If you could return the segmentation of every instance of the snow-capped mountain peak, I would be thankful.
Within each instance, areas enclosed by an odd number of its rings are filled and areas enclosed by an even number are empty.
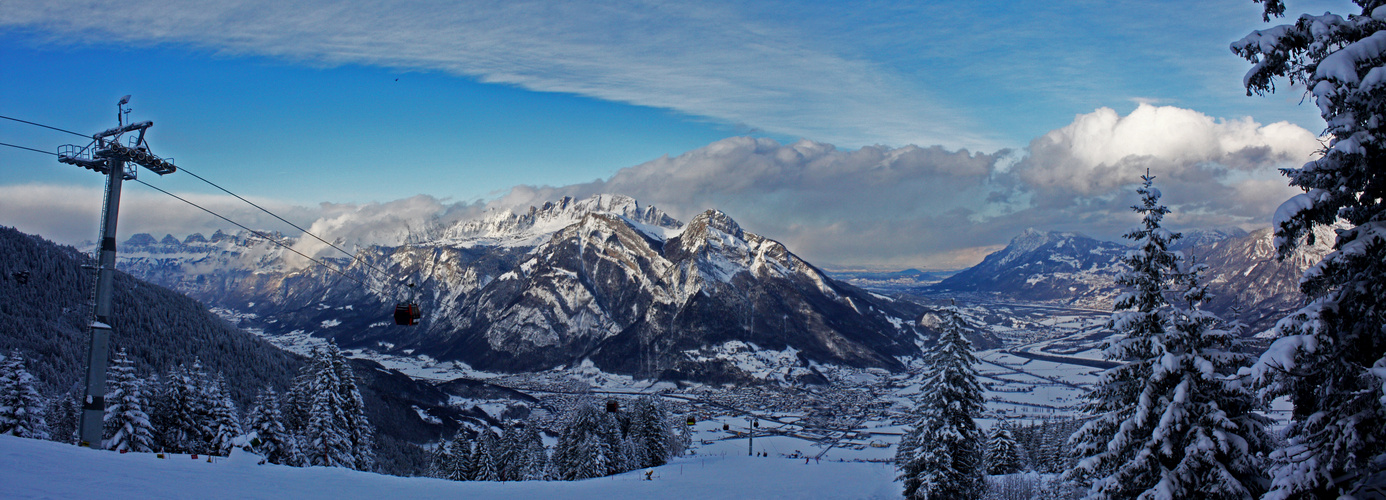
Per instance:
[[[668,229],[679,229],[682,224],[654,206],[643,206],[633,198],[621,195],[602,194],[579,200],[566,196],[558,200],[544,203],[541,207],[531,206],[526,212],[516,213],[506,210],[496,210],[482,218],[458,222],[443,232],[442,241],[454,244],[497,244],[509,246],[532,246],[541,242],[550,235],[566,227],[579,222],[588,214],[608,214],[615,215],[636,223]]]

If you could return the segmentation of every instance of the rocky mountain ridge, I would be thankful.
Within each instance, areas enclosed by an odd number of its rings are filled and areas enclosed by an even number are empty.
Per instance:
[[[121,249],[121,268],[215,305],[243,313],[249,324],[272,334],[302,331],[333,338],[346,347],[464,362],[476,369],[507,372],[536,371],[591,362],[603,370],[646,378],[710,381],[809,380],[820,378],[815,363],[894,369],[903,368],[900,358],[915,356],[930,333],[916,322],[922,309],[834,281],[778,243],[742,229],[728,214],[710,209],[684,224],[624,196],[603,195],[583,200],[563,199],[519,214],[499,213],[453,225],[437,240],[394,247],[368,246],[351,259],[328,258],[361,284],[318,267],[298,268],[285,261],[284,252],[258,237],[215,235],[206,241],[132,237]],[[419,284],[412,296],[426,311],[419,327],[397,327],[387,319],[392,304],[412,297],[402,282]],[[747,362],[748,356],[784,360],[772,369]]]
[[[1007,247],[984,258],[983,262],[930,286],[913,290],[924,295],[974,294],[995,300],[1049,302],[1084,308],[1110,309],[1112,301],[1121,291],[1114,279],[1122,267],[1120,260],[1129,247],[1118,243],[1097,240],[1077,233],[1042,232],[1028,230],[1015,238]],[[1249,233],[1238,230],[1190,231],[1189,241],[1177,241],[1172,248],[1209,267],[1203,277],[1214,297],[1204,307],[1227,317],[1235,316],[1249,325],[1249,333],[1261,332],[1274,326],[1275,321],[1302,305],[1304,299],[1298,290],[1299,276],[1331,250],[1334,234],[1330,228],[1318,228],[1315,244],[1303,246],[1283,261],[1276,256],[1271,228],[1265,228]]]

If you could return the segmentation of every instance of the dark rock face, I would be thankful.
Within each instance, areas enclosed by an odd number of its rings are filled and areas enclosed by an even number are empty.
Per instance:
[[[917,308],[834,281],[775,241],[745,231],[729,216],[713,209],[695,217],[685,226],[652,207],[642,207],[629,198],[606,195],[578,201],[566,199],[520,214],[501,214],[438,231],[445,236],[429,243],[367,248],[358,254],[363,261],[389,271],[389,280],[360,262],[334,261],[368,287],[321,268],[292,268],[263,241],[238,235],[160,255],[153,246],[135,250],[121,265],[133,273],[164,283],[217,306],[250,313],[246,323],[276,334],[298,330],[334,338],[345,347],[364,347],[386,352],[461,361],[477,369],[514,372],[535,371],[590,362],[606,371],[643,377],[720,381],[766,379],[766,370],[785,372],[777,380],[802,378],[815,362],[895,370],[903,367],[897,357],[917,355],[924,328],[917,325]],[[390,307],[409,296],[397,283],[413,281],[425,316],[418,327],[398,327],[389,322]],[[774,354],[773,367],[754,360]],[[203,249],[188,259],[190,248]]]
[[[1110,308],[1113,298],[1122,291],[1114,281],[1123,266],[1119,261],[1128,247],[1115,243],[1096,240],[1072,233],[1042,233],[1027,230],[1004,249],[988,256],[979,264],[922,290],[931,294],[977,292],[1011,300],[1050,301],[1085,307]],[[1179,240],[1173,248],[1209,267],[1203,276],[1213,297],[1203,307],[1229,320],[1234,316],[1248,325],[1248,335],[1271,328],[1278,319],[1301,306],[1304,300],[1298,289],[1299,276],[1331,250],[1334,235],[1330,229],[1322,228],[1316,231],[1316,244],[1302,247],[1287,259],[1279,260],[1274,248],[1271,229],[1267,228],[1249,234],[1237,230],[1189,231],[1197,246]]]
[[[1323,228],[1315,230],[1316,244],[1303,246],[1283,261],[1277,258],[1271,228],[1265,228],[1239,238],[1228,239],[1186,251],[1208,266],[1205,279],[1214,295],[1205,308],[1229,318],[1234,314],[1249,326],[1249,334],[1270,329],[1281,318],[1305,305],[1305,298],[1299,290],[1299,281],[1305,270],[1318,262],[1331,251],[1331,247],[1336,238],[1331,229]]]
[[[943,280],[927,289],[933,292],[996,292],[1015,300],[1050,301],[1057,300],[1090,307],[1110,307],[1114,277],[1120,269],[1120,259],[1128,248],[1120,244],[1097,240],[1075,233],[1042,232],[1028,230],[1013,239],[1007,247],[984,258],[983,262]]]

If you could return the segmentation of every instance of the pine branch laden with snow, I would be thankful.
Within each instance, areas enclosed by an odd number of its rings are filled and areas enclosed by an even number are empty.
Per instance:
[[[984,410],[984,400],[975,368],[977,361],[972,352],[970,341],[963,335],[967,325],[955,309],[945,312],[939,340],[934,350],[925,356],[930,373],[922,388],[923,399],[917,409],[915,423],[897,448],[896,465],[906,498],[923,500],[977,497],[985,487],[982,437],[974,419]]]
[[[1348,229],[1339,231],[1333,251],[1303,275],[1301,289],[1311,301],[1276,325],[1280,337],[1252,368],[1264,398],[1288,397],[1295,407],[1285,434],[1285,446],[1273,454],[1274,478],[1270,498],[1315,497],[1354,490],[1358,479],[1335,485],[1338,478],[1364,478],[1386,461],[1386,313],[1379,305],[1386,302],[1386,157],[1386,23],[1386,10],[1378,0],[1355,0],[1361,12],[1345,17],[1331,13],[1301,16],[1293,23],[1256,31],[1231,45],[1231,50],[1253,64],[1243,81],[1249,94],[1274,92],[1278,77],[1309,89],[1326,124],[1329,142],[1321,157],[1294,169],[1283,169],[1291,184],[1306,191],[1282,204],[1275,214],[1276,244],[1282,256],[1313,237],[1313,227],[1346,224]],[[1266,0],[1266,19],[1283,15],[1284,5],[1278,0]]]
[[[148,404],[144,389],[144,380],[136,376],[134,365],[124,348],[116,353],[108,373],[108,383],[112,390],[106,396],[107,405],[105,410],[104,423],[105,438],[102,448],[117,451],[153,452],[155,447],[153,426],[148,415],[144,410]]]
[[[1153,185],[1153,177],[1146,175],[1139,190],[1143,204],[1132,208],[1143,216],[1142,225],[1125,235],[1138,243],[1123,261],[1131,268],[1119,275],[1118,282],[1132,289],[1118,299],[1109,325],[1116,337],[1105,353],[1107,359],[1124,363],[1105,372],[1087,398],[1085,409],[1093,418],[1071,437],[1074,453],[1082,460],[1063,478],[1088,486],[1087,499],[1131,498],[1170,499],[1197,498],[1250,499],[1260,494],[1266,486],[1258,456],[1268,447],[1267,420],[1254,412],[1259,402],[1236,374],[1252,361],[1239,347],[1240,327],[1235,324],[1226,329],[1216,316],[1198,308],[1208,295],[1199,275],[1205,267],[1193,264],[1167,248],[1179,235],[1162,229],[1161,220],[1170,211],[1159,203],[1160,193]],[[1171,304],[1166,297],[1179,297],[1183,304]]]
[[[44,407],[43,399],[35,387],[35,380],[25,367],[23,358],[19,350],[15,348],[0,363],[0,434],[39,439],[48,439],[48,434],[42,412]]]

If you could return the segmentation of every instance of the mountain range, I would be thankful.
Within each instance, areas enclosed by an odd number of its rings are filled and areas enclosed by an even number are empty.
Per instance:
[[[978,265],[959,272],[935,284],[917,287],[911,292],[930,296],[972,294],[981,300],[1049,302],[1084,308],[1110,309],[1113,300],[1122,290],[1114,280],[1123,267],[1120,261],[1129,247],[1118,243],[1097,240],[1078,233],[1046,232],[1027,230],[1013,239],[1005,248],[989,255]],[[1233,229],[1187,232],[1171,248],[1208,267],[1203,276],[1213,297],[1203,307],[1227,318],[1234,316],[1248,325],[1248,333],[1262,332],[1272,327],[1279,318],[1303,305],[1303,298],[1298,289],[1299,276],[1331,250],[1334,234],[1330,228],[1317,228],[1315,243],[1303,246],[1285,259],[1277,259],[1271,228],[1265,228],[1249,233]]]
[[[118,272],[114,284],[112,349],[126,349],[140,376],[166,373],[172,366],[200,363],[209,374],[225,376],[227,390],[242,410],[248,407],[258,392],[269,386],[284,394],[305,360],[231,325],[189,297]],[[95,279],[91,258],[80,251],[0,225],[0,299],[0,352],[20,351],[45,394],[80,396],[79,380],[85,369],[89,338],[87,327],[91,317],[90,295]],[[495,425],[495,418],[478,409],[454,407],[453,397],[473,397],[488,390],[485,382],[461,379],[437,385],[417,380],[370,360],[352,359],[351,363],[369,418],[380,430],[377,440],[385,472],[408,475],[421,473],[428,460],[427,452],[406,443],[422,444],[453,436],[464,421]],[[490,392],[503,392],[502,397],[515,399],[524,397],[492,386]]]
[[[216,307],[237,311],[252,325],[274,335],[299,331],[334,339],[343,346],[464,363],[476,369],[506,372],[535,371],[591,363],[605,371],[647,378],[717,382],[751,381],[765,378],[735,354],[778,357],[782,380],[821,380],[815,363],[900,370],[903,358],[915,357],[932,334],[917,322],[925,309],[834,280],[780,243],[742,229],[728,214],[709,209],[685,223],[625,196],[601,195],[581,200],[565,198],[518,213],[504,211],[407,236],[403,246],[362,246],[352,258],[324,258],[349,278],[320,266],[303,267],[300,260],[257,235],[192,235],[183,240],[136,235],[120,246],[120,267],[133,275],[173,288]],[[417,327],[398,327],[388,320],[393,303],[415,300],[425,312]],[[286,246],[302,242],[269,234]]]

